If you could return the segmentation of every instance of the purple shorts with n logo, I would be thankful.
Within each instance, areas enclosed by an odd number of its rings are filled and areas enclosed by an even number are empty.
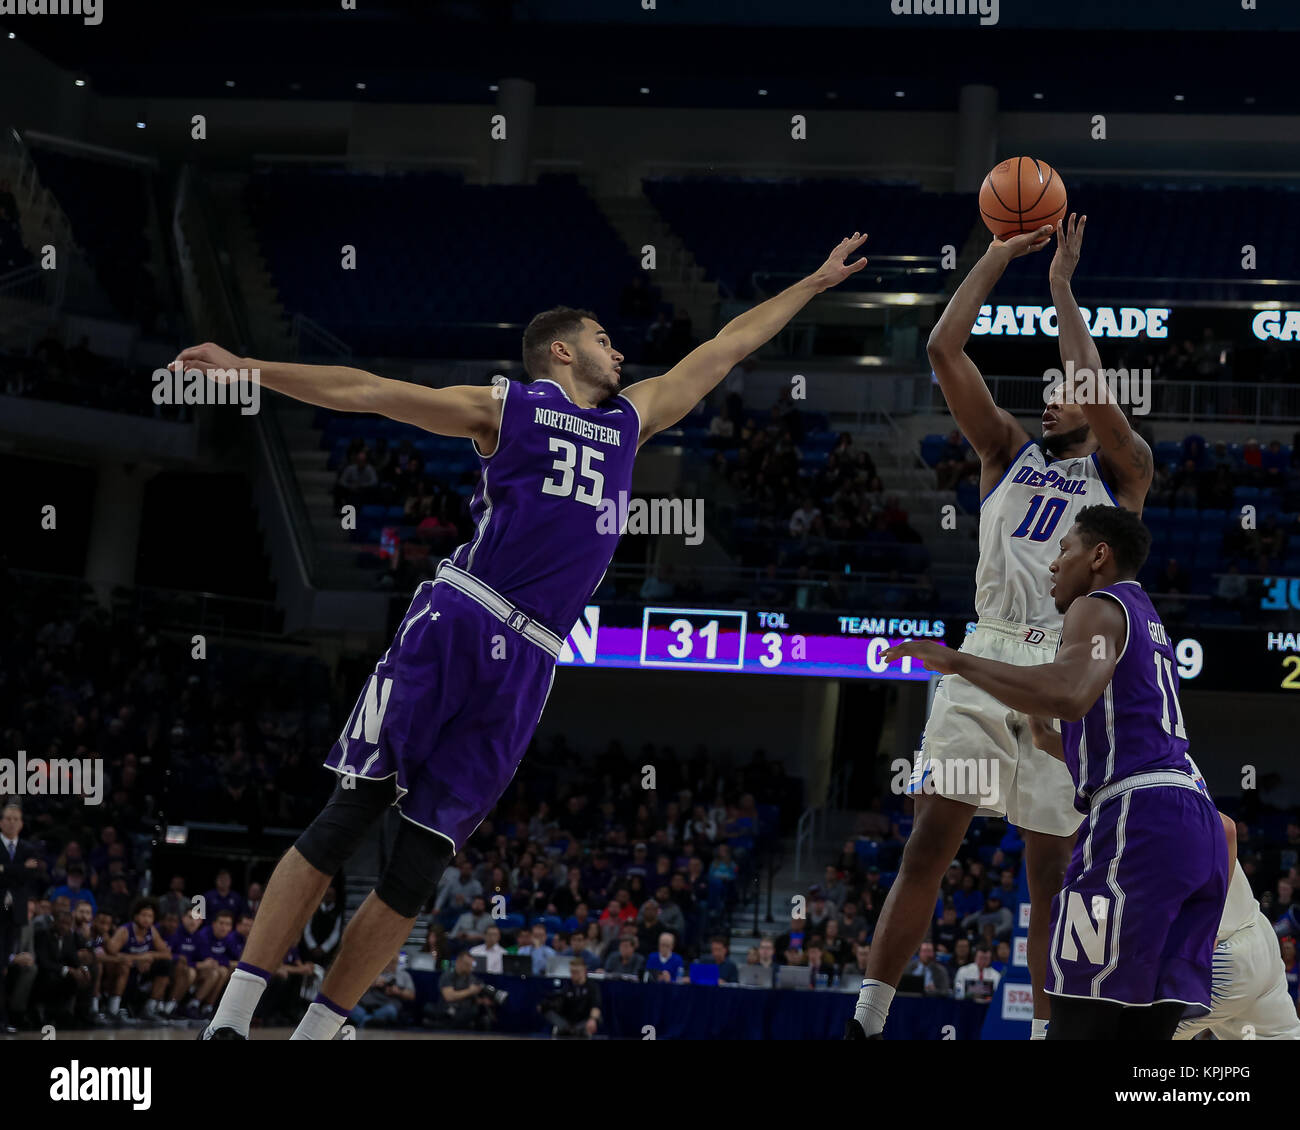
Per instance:
[[[514,775],[541,716],[553,680],[555,660],[550,653],[514,630],[472,597],[445,582],[435,580],[419,587],[390,647],[367,682],[325,764],[337,772],[377,780],[395,776],[399,794],[397,804],[403,817],[446,838],[458,851],[498,801]]]
[[[1227,844],[1220,818],[1210,798],[1195,787],[1159,785],[1127,790],[1094,805],[1080,830],[1062,890],[1054,898],[1046,989],[1051,994],[1144,1006],[1165,1000],[1183,1002],[1187,1019],[1210,1011],[1213,953],[1230,877]]]

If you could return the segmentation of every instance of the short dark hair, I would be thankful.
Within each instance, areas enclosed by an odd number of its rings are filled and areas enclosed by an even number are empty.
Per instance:
[[[531,379],[547,377],[550,346],[553,341],[575,335],[581,330],[584,317],[598,322],[595,314],[587,310],[562,306],[558,306],[534,315],[525,330],[522,343],[522,358],[525,370]]]
[[[130,911],[130,918],[134,919],[142,909],[151,909],[157,917],[158,910],[158,906],[155,900],[149,897],[140,897],[132,905]]]
[[[1090,546],[1103,542],[1109,546],[1120,570],[1127,577],[1135,576],[1147,561],[1152,541],[1151,534],[1136,514],[1123,508],[1104,505],[1092,505],[1080,511],[1074,522],[1083,541]]]
[[[234,925],[235,917],[232,911],[227,909],[224,909],[219,911],[214,915],[212,920],[214,923],[224,917],[230,919],[232,926]]]

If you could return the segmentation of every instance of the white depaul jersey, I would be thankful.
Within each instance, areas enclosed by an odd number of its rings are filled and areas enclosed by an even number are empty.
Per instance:
[[[1247,878],[1239,862],[1234,861],[1224,908],[1216,938],[1216,945],[1245,927],[1255,924],[1261,913],[1259,903],[1254,897]]]
[[[1094,505],[1116,505],[1114,496],[1103,480],[1095,454],[1062,460],[1049,460],[1035,440],[1029,440],[1012,458],[1003,476],[981,503],[979,519],[979,559],[976,572],[976,611],[979,619],[992,618],[1060,631],[1063,619],[1049,594],[1051,586],[1049,566],[1059,553],[1059,543],[1081,509]]]

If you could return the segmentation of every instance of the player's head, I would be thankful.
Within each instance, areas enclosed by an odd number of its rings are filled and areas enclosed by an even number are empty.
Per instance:
[[[1145,563],[1150,549],[1151,535],[1136,514],[1118,507],[1094,505],[1080,511],[1074,524],[1061,540],[1059,554],[1050,567],[1053,580],[1051,593],[1058,611],[1064,612],[1075,599],[1097,588],[1120,581],[1133,579]]]
[[[1066,400],[1063,383],[1059,383],[1050,389],[1047,395],[1047,403],[1042,416],[1042,435],[1039,442],[1042,449],[1053,458],[1059,457],[1072,448],[1085,443],[1091,438],[1091,432],[1081,407],[1076,403]]]
[[[536,315],[526,328],[523,339],[523,362],[530,379],[550,378],[566,385],[566,376],[581,394],[598,403],[616,393],[619,387],[623,355],[613,348],[609,335],[590,311],[565,307],[557,307]]]
[[[136,926],[141,930],[147,930],[153,926],[156,918],[156,903],[150,898],[141,898],[136,901],[131,909],[131,917]]]

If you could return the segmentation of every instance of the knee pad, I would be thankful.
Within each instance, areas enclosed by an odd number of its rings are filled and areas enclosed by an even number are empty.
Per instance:
[[[369,828],[396,799],[396,784],[393,778],[374,781],[354,775],[349,778],[352,787],[345,787],[341,779],[325,807],[295,843],[295,847],[312,866],[326,875],[334,876],[356,851]]]
[[[403,819],[388,864],[375,893],[388,906],[403,917],[415,918],[435,891],[438,883],[454,853],[451,844],[440,835]]]

